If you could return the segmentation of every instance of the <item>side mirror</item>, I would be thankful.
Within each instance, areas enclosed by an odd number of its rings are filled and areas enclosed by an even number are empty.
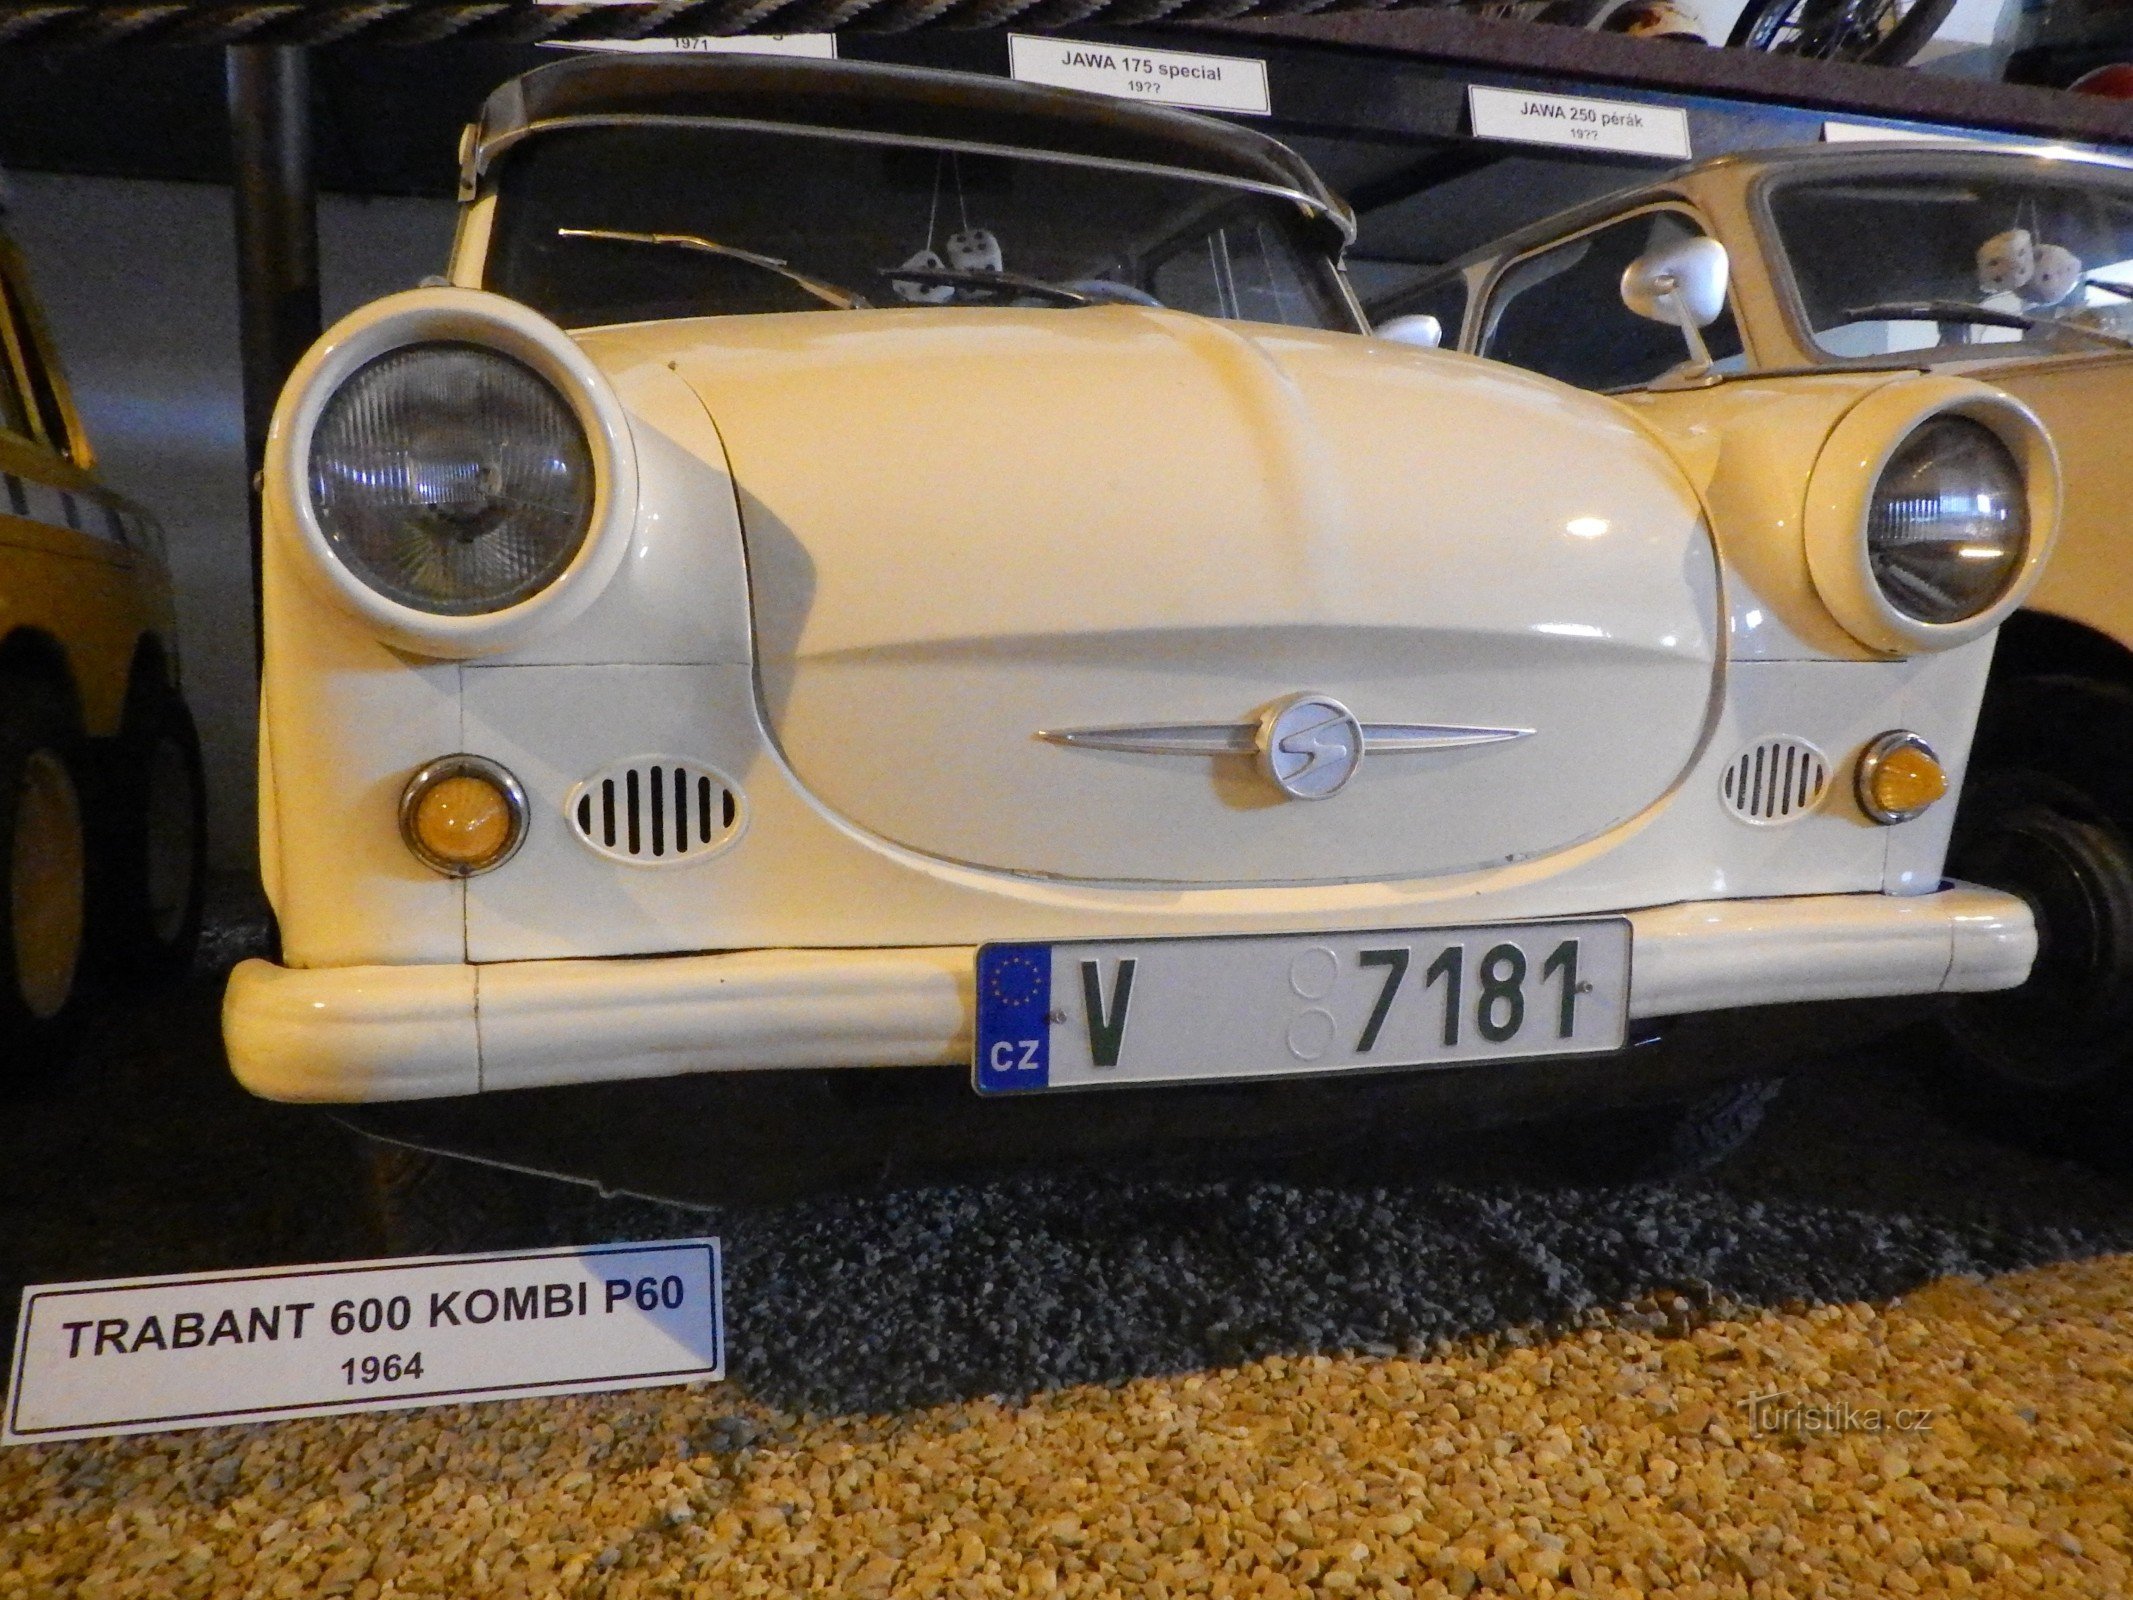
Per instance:
[[[1443,329],[1437,316],[1426,314],[1410,314],[1391,318],[1374,329],[1376,337],[1420,348],[1439,349],[1443,342]]]
[[[1679,327],[1688,343],[1698,373],[1709,369],[1712,360],[1700,332],[1724,312],[1729,276],[1729,259],[1723,244],[1707,237],[1697,237],[1662,246],[1638,258],[1624,271],[1619,292],[1626,307],[1638,316]]]

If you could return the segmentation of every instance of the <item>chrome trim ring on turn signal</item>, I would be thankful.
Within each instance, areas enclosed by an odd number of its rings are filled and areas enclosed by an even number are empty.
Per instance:
[[[1875,823],[1892,825],[1917,818],[1948,793],[1946,772],[1934,750],[1920,735],[1904,730],[1891,730],[1872,739],[1860,754],[1855,774],[1855,795],[1862,811]],[[1903,799],[1894,798],[1884,792],[1900,774],[1909,791]]]
[[[491,871],[511,860],[524,842],[530,813],[524,789],[514,775],[494,761],[476,755],[459,753],[436,759],[414,772],[403,789],[398,808],[399,833],[410,852],[424,865],[446,877],[465,878]],[[425,821],[450,833],[451,820],[424,818],[423,803],[446,784],[460,780],[486,788],[502,808],[502,837],[491,842],[484,836],[495,831],[489,818],[474,817],[460,854],[440,849],[434,839],[425,838]],[[468,791],[469,799],[481,800],[478,787]]]

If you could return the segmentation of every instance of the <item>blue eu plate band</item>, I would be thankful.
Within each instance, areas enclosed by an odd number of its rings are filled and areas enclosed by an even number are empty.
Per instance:
[[[1001,943],[982,946],[978,952],[976,981],[977,1003],[974,1084],[979,1093],[995,1094],[1048,1088],[1052,946],[1040,943]]]

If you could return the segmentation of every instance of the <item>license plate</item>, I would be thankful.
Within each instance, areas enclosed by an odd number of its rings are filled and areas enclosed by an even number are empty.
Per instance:
[[[989,1094],[1126,1084],[1287,1076],[1379,1067],[1445,1064],[1499,1058],[1604,1053],[1621,1049],[1625,1036],[1631,937],[1625,918],[1335,934],[984,945],[978,952],[974,1087]]]

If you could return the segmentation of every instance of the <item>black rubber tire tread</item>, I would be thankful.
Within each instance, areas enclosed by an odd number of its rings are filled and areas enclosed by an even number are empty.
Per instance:
[[[1997,1132],[2059,1145],[2133,1124],[2133,687],[2083,677],[2043,676],[1996,683],[1988,692],[1949,856],[1951,875],[1966,876],[1966,856],[1976,877],[1990,884],[1986,850],[2003,828],[2113,867],[2090,882],[2085,909],[2103,931],[2099,994],[2071,1019],[2064,1038],[2039,1037],[2040,1050],[2076,1055],[2073,1072],[2055,1073],[2049,1060],[2027,1069],[2007,1054],[2037,994],[2032,984],[2000,996],[1980,995],[1951,1000],[1941,1030],[1948,1046],[1937,1079],[1960,1118]]]
[[[33,752],[51,749],[67,766],[86,815],[90,788],[83,780],[82,740],[73,706],[66,693],[41,677],[0,672],[0,908],[11,903],[10,878],[17,798],[22,770]],[[6,915],[0,915],[0,1087],[18,1088],[49,1076],[68,1060],[82,1012],[90,963],[86,942],[69,998],[55,1017],[37,1018],[23,1002],[17,979],[12,927]]]
[[[2102,977],[2098,993],[2076,996],[2078,1007],[2059,1018],[2036,1010],[2054,1000],[2045,977],[2012,991],[1962,998],[1951,1003],[1951,1032],[1965,1061],[1977,1065],[2010,1088],[2054,1100],[2127,1077],[2128,1056],[2133,1054],[2133,842],[2111,822],[2086,820],[2012,786],[1981,784],[1993,821],[1993,844],[2028,845],[2031,856],[2046,852],[2061,862],[2104,867],[2078,886],[2078,914],[2098,931],[2085,945]],[[2022,893],[2025,885],[1992,867],[1980,850],[1968,850],[1953,857],[1956,876]],[[2052,918],[2041,918],[2039,969],[2051,966]],[[2037,1046],[2048,1054],[2031,1061]]]
[[[2133,685],[2070,674],[2050,674],[1997,681],[1989,687],[1979,720],[1968,772],[1974,775],[1996,769],[2027,769],[2051,774],[2094,799],[2095,813],[2126,827],[2133,824],[2133,745],[2117,742],[2133,736]]]
[[[1864,59],[1867,64],[1895,67],[1908,64],[1932,39],[1954,9],[1957,0],[1921,0]]]
[[[1654,1108],[1613,1112],[1560,1128],[1550,1156],[1564,1174],[1583,1182],[1613,1184],[1680,1179],[1710,1171],[1748,1143],[1760,1129],[1786,1081],[1781,1077],[1757,1077],[1721,1085],[1694,1100]]]
[[[1773,10],[1790,7],[1794,0],[1750,0],[1737,16],[1726,40],[1726,48],[1743,49],[1755,48],[1751,42],[1765,15]]]
[[[103,792],[99,798],[96,873],[97,953],[111,970],[135,981],[160,982],[183,976],[192,962],[200,937],[206,874],[206,793],[199,740],[194,721],[181,695],[152,671],[137,676],[129,696],[120,733],[107,754]],[[149,905],[148,822],[152,758],[159,741],[175,741],[192,800],[189,894],[174,937],[158,937]]]
[[[1931,39],[1954,8],[1955,0],[1919,0],[1888,35],[1857,58],[1841,57],[1833,59],[1856,59],[1876,65],[1898,66],[1909,62]],[[1754,48],[1750,42],[1766,15],[1776,10],[1789,9],[1795,0],[1753,0],[1739,15],[1726,41],[1728,48]]]

